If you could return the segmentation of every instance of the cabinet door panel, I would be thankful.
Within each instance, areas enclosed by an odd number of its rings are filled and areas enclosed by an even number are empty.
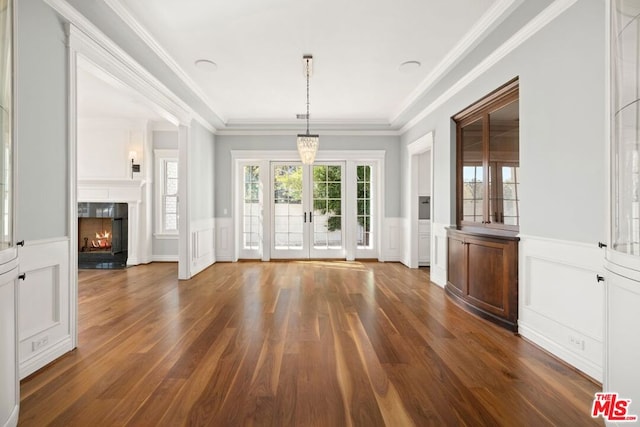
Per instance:
[[[466,287],[465,283],[466,277],[466,246],[462,240],[450,237],[448,239],[448,282],[462,295],[466,293]]]
[[[477,242],[468,244],[468,297],[475,301],[475,305],[495,314],[502,316],[504,315],[506,302],[505,297],[508,290],[504,288],[508,285],[504,278],[504,269],[505,263],[503,251],[503,246],[489,243],[481,243]]]

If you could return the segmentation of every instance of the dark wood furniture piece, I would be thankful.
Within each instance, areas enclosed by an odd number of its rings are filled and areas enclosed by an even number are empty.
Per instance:
[[[448,282],[445,287],[446,292],[458,303],[468,310],[511,330],[517,331],[518,295],[518,254],[519,204],[519,124],[518,79],[516,78],[454,116],[457,128],[457,145],[456,226],[448,229]]]
[[[470,311],[479,315],[512,331],[517,331],[518,281],[518,238],[513,236],[506,236],[492,235],[449,228],[447,232],[448,244],[448,282],[445,288],[446,292],[457,302]]]

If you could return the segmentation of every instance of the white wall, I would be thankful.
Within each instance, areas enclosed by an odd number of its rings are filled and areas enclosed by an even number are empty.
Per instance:
[[[21,272],[26,273],[26,280],[18,282],[19,306],[19,349],[20,375],[23,377],[75,347],[75,319],[68,308],[75,302],[75,296],[71,294],[72,282],[68,269],[71,249],[69,244],[70,216],[76,212],[69,212],[69,161],[67,100],[68,88],[68,62],[64,29],[55,13],[40,0],[21,0],[15,2],[17,16],[15,57],[17,68],[16,85],[16,191],[15,240],[26,240],[25,246],[19,250]]]
[[[215,188],[215,138],[213,134],[196,122],[192,121],[189,133],[188,150],[188,182],[189,224],[190,275],[193,276],[215,262],[215,200],[214,196]],[[223,180],[230,186],[231,176]]]
[[[113,118],[90,118],[78,117],[77,153],[78,163],[78,179],[131,179],[131,164],[129,156],[130,151],[136,151],[137,155],[136,164],[141,164],[141,172],[134,175],[137,180],[143,176],[146,168],[152,167],[152,163],[144,158],[144,147],[147,125],[147,120],[133,120]]]
[[[603,253],[597,249],[597,241],[605,241],[607,194],[605,114],[605,2],[601,0],[583,0],[576,3],[490,67],[453,91],[457,82],[445,79],[433,88],[429,98],[435,100],[447,90],[450,96],[438,102],[422,120],[402,136],[403,145],[409,144],[428,132],[434,131],[434,236],[440,236],[435,256],[446,267],[446,248],[444,227],[455,223],[455,126],[450,117],[517,75],[520,79],[521,235],[519,284],[521,296],[526,293],[537,297],[520,301],[519,320],[520,333],[598,379],[602,372],[602,296],[593,273],[601,268]],[[485,43],[477,47],[483,54],[473,54],[458,65],[451,75],[461,79],[489,55],[485,44],[496,43],[498,34],[504,33],[504,41],[516,30],[509,18]],[[541,253],[560,253],[558,246],[574,254],[568,259],[538,261]],[[586,253],[593,264],[589,267],[575,261],[576,256]],[[579,349],[570,338],[577,338],[586,344]],[[522,8],[533,7],[524,2]],[[403,175],[403,185],[409,178]]]

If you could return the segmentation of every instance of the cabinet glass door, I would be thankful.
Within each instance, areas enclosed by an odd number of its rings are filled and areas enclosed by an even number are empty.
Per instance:
[[[12,1],[0,0],[0,251],[12,247],[12,211],[13,207],[12,182],[12,91],[13,87],[12,78]]]

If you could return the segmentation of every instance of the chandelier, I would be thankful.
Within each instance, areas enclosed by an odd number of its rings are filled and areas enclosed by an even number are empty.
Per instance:
[[[301,160],[303,164],[313,164],[318,149],[319,141],[319,135],[315,134],[315,135],[310,134],[309,129],[309,108],[310,104],[309,99],[309,80],[311,72],[312,60],[312,55],[305,55],[303,58],[305,68],[306,82],[306,134],[297,134],[297,147]]]

